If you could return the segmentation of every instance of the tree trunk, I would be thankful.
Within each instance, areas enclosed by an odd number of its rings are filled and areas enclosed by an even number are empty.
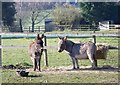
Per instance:
[[[34,32],[34,27],[35,23],[34,16],[34,12],[33,10],[32,19],[32,31],[30,32]]]
[[[20,30],[20,32],[23,32],[22,21],[21,17],[19,20]]]
[[[34,32],[34,19],[32,17],[32,32]]]

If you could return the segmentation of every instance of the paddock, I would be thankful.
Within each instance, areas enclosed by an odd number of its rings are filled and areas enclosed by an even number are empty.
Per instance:
[[[54,47],[51,43],[51,47],[50,45],[46,45],[48,44],[47,39],[54,39],[58,37],[56,34],[56,36],[54,35],[48,35],[46,36],[45,34],[44,39],[44,61],[46,66],[48,66],[48,61],[47,50],[51,49],[56,50],[57,50],[57,40],[55,45]],[[81,39],[82,40],[83,38],[89,40],[87,41],[92,41],[96,43],[98,43],[96,41],[96,37],[95,35],[90,36],[86,35],[87,36],[83,35],[85,36],[75,35],[59,35],[62,36],[68,36],[66,37],[70,38],[74,40],[74,38]],[[34,39],[36,35],[31,35],[33,36],[28,35],[24,35],[20,36],[22,35],[18,36],[12,36],[14,35],[10,36],[12,35],[9,35],[5,36],[0,36],[2,40],[3,39],[23,39],[21,38],[26,39]],[[3,48],[7,49],[8,48],[12,49],[10,48],[22,48],[20,49],[25,48],[29,47],[26,45],[22,46],[24,45],[2,45],[0,46],[1,50]],[[98,37],[114,37],[112,36],[97,36]],[[78,42],[82,42],[84,41],[75,41]],[[106,42],[104,41],[105,42],[100,42],[102,43]],[[118,37],[120,36],[115,36]]]
[[[48,66],[47,68],[46,65],[45,60],[43,54],[42,59],[41,65],[42,71],[41,73],[35,72],[34,72],[31,70],[32,66],[32,62],[27,52],[27,48],[29,43],[34,40],[34,36],[33,38],[17,38],[12,39],[12,38],[7,39],[3,38],[1,44],[2,44],[1,49],[2,47],[2,66],[6,66],[6,67],[10,65],[19,66],[17,69],[21,68],[30,71],[30,74],[28,79],[33,79],[31,80],[35,81],[33,77],[35,77],[40,81],[44,79],[45,78],[43,77],[48,75],[50,76],[54,75],[55,77],[58,73],[59,74],[63,77],[58,77],[62,79],[66,78],[66,80],[68,75],[79,77],[76,75],[78,75],[82,78],[89,76],[91,76],[93,79],[92,75],[100,75],[101,79],[100,82],[103,82],[105,78],[101,77],[104,76],[101,74],[107,74],[106,76],[110,78],[111,78],[112,81],[107,80],[110,82],[114,81],[117,82],[117,74],[119,70],[118,65],[119,59],[118,54],[118,50],[111,50],[109,51],[107,56],[108,56],[106,60],[98,60],[98,65],[99,69],[97,70],[91,70],[90,68],[90,64],[89,60],[80,60],[79,62],[80,66],[80,70],[74,71],[69,71],[67,70],[71,69],[71,61],[67,54],[64,52],[59,54],[56,49],[57,49],[57,40],[58,42],[57,36],[55,36],[51,38],[46,35],[47,47],[46,45],[47,50]],[[99,43],[108,43],[113,46],[118,46],[118,37],[102,37],[96,36],[96,42]],[[69,39],[76,42],[85,42],[91,40],[91,41],[93,40],[93,36],[81,38],[79,37],[75,38],[68,36],[68,40]],[[12,74],[15,75],[11,78],[15,79],[13,78],[17,77],[15,73],[15,69],[3,69],[3,75],[7,75],[5,76],[8,77]],[[116,81],[109,76],[110,75],[114,75],[114,77],[116,80]],[[3,77],[3,82],[6,82],[4,81],[8,78]],[[14,80],[18,81],[17,80],[19,81],[20,77],[19,77]],[[9,82],[12,80],[14,82],[10,77]],[[89,73],[93,74],[91,75],[87,74]],[[25,79],[21,81],[24,81],[24,83],[26,79]],[[50,82],[49,78],[47,81]],[[43,79],[40,79],[40,78],[44,78]],[[95,80],[98,82],[100,81]],[[63,74],[64,76],[64,77],[62,76]],[[43,76],[41,75],[45,75]],[[11,59],[12,58],[14,59]],[[64,75],[65,74],[67,75]],[[85,75],[86,74],[88,75]],[[86,76],[83,76],[84,75]],[[88,78],[89,80],[89,77]]]

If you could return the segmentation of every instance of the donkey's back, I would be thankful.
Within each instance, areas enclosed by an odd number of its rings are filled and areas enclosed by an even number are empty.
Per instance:
[[[88,59],[89,56],[94,57],[92,56],[96,54],[96,47],[95,43],[91,42],[86,42],[84,43],[75,43],[72,50],[72,55],[76,56],[75,57],[75,58],[82,59]]]

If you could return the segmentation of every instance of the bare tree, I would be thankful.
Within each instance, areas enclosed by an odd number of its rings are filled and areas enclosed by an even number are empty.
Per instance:
[[[32,32],[34,32],[34,26],[38,24],[44,19],[48,16],[50,15],[51,11],[46,10],[49,6],[47,5],[51,5],[46,2],[20,2],[22,3],[18,3],[16,7],[17,9],[17,13],[20,18],[19,19],[21,30],[22,28],[22,23],[23,19],[25,21],[27,21],[27,23],[31,23],[32,29],[31,33]],[[44,15],[41,14],[44,12]]]

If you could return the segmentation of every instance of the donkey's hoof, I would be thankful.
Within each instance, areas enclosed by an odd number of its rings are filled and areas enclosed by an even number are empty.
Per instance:
[[[70,70],[76,70],[76,68],[74,67]]]
[[[32,70],[35,71],[36,71],[36,69]]]
[[[76,70],[79,70],[79,67],[77,67]]]
[[[67,71],[72,71],[77,69],[74,68],[70,68],[72,69],[67,69]]]
[[[38,71],[41,72],[40,68]]]

